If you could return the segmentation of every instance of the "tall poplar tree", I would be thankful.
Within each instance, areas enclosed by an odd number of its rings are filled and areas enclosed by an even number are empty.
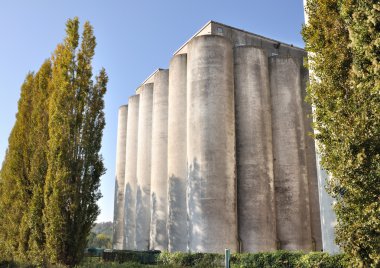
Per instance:
[[[349,256],[354,267],[379,267],[380,262],[380,124],[380,4],[377,0],[308,0],[307,9],[309,16],[309,24],[304,28],[303,33],[307,49],[311,53],[309,64],[315,74],[315,78],[311,80],[309,88],[309,98],[315,109],[314,113],[316,134],[322,159],[322,165],[332,175],[329,181],[328,190],[337,201],[334,209],[337,215],[336,242]]]
[[[47,112],[49,92],[49,82],[51,74],[51,67],[50,60],[46,60],[37,73],[33,76],[33,87],[31,88],[30,107],[29,111],[27,124],[24,130],[25,138],[25,150],[28,152],[25,158],[27,159],[24,163],[25,168],[28,172],[25,177],[28,182],[28,187],[23,189],[27,191],[24,199],[25,205],[21,221],[19,225],[20,234],[18,240],[18,258],[22,261],[31,262],[37,264],[43,264],[43,256],[44,232],[42,220],[43,198],[44,181],[45,181],[47,166],[47,157],[46,159],[48,136],[48,119]]]
[[[28,229],[27,246],[26,252],[27,254],[27,260],[32,263],[38,265],[44,265],[46,257],[44,253],[45,238],[43,221],[44,195],[43,196],[46,175],[48,166],[47,160],[48,144],[49,137],[48,130],[48,120],[49,122],[48,110],[49,98],[51,93],[49,84],[51,79],[51,64],[50,60],[46,60],[37,73],[36,73],[32,100],[33,108],[31,115],[31,123],[32,129],[29,138],[29,145],[33,150],[31,156],[31,166],[29,176],[29,180],[31,184],[31,195],[30,200],[27,206],[28,210],[24,218],[27,219],[22,223],[27,225],[23,228]]]
[[[96,201],[102,196],[99,191],[100,177],[105,171],[101,155],[99,154],[103,130],[105,123],[103,110],[104,104],[103,98],[106,91],[108,77],[103,69],[96,78],[96,84],[92,80],[92,68],[91,64],[96,44],[92,26],[87,22],[85,23],[81,42],[79,49],[79,20],[75,18],[66,23],[66,37],[63,43],[58,46],[52,58],[52,77],[51,81],[52,93],[49,108],[49,131],[48,168],[44,193],[45,206],[44,211],[46,242],[46,253],[52,263],[63,263],[71,266],[76,264],[82,259],[87,237],[99,211]]]
[[[5,241],[5,247],[0,249],[0,256],[4,255],[1,259],[6,259],[33,263],[41,266],[43,262],[44,231],[42,222],[43,192],[47,166],[47,161],[46,157],[48,136],[48,121],[47,112],[49,92],[48,87],[51,71],[50,60],[46,60],[36,75],[29,73],[21,89],[21,95],[18,106],[18,111],[15,124],[10,135],[8,149],[2,167],[0,175],[0,241]]]
[[[79,35],[79,22],[76,18],[67,21],[66,28],[67,35],[63,43],[58,45],[51,59],[45,61],[38,72],[28,74],[22,86],[15,123],[9,138],[8,148],[0,173],[0,259],[29,263],[40,266],[58,263],[74,266],[81,260],[90,230],[99,213],[99,209],[96,203],[101,196],[99,190],[100,178],[105,172],[102,158],[99,153],[101,146],[102,134],[105,124],[103,109],[108,78],[103,68],[93,82],[92,61],[96,44],[92,26],[86,21],[81,39]]]
[[[8,140],[8,147],[0,173],[0,241],[2,241],[0,249],[0,258],[7,260],[15,260],[24,258],[24,250],[27,246],[28,242],[24,239],[27,231],[20,228],[20,222],[22,222],[27,210],[27,205],[29,201],[32,190],[29,174],[31,165],[30,163],[32,148],[29,147],[29,136],[31,129],[32,96],[34,85],[34,75],[29,72],[21,88],[21,95],[18,104],[18,112],[16,116],[16,121]]]

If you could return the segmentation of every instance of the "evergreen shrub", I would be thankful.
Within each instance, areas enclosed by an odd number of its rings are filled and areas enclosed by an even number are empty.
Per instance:
[[[121,250],[105,250],[103,253],[103,260],[109,262],[116,262],[121,263],[128,262],[132,262],[144,264],[156,264],[157,262],[157,257],[159,256],[160,252],[155,250],[151,251],[143,251]]]
[[[231,268],[340,268],[349,267],[347,258],[344,254],[332,255],[322,252],[315,252],[305,253],[298,251],[281,251],[270,252],[250,253],[236,253],[231,255]],[[133,262],[143,264],[155,264],[173,267],[192,267],[203,268],[224,267],[224,255],[212,253],[189,253],[177,252],[173,253],[154,251],[139,251],[115,250],[103,252],[103,260],[117,262]]]

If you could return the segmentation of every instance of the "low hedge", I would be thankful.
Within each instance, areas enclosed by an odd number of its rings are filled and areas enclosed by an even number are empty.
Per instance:
[[[250,253],[232,254],[231,258],[231,262],[234,266],[233,267],[245,268],[246,267],[271,267],[275,268],[280,267],[296,267],[297,262],[303,254],[299,252],[281,251],[274,252],[270,252]]]
[[[157,258],[160,253],[161,252],[156,250],[148,251],[142,251],[120,250],[105,250],[103,253],[102,257],[104,261],[113,262],[117,262],[121,263],[126,262],[134,262],[142,264],[157,264]]]
[[[311,252],[306,254],[302,252],[294,251],[281,251],[254,253],[236,253],[231,255],[231,267],[234,268],[343,268],[348,267],[348,262],[344,254],[332,255],[321,252]],[[167,265],[177,267],[196,267],[201,268],[224,267],[224,255],[211,253],[187,253],[177,252],[173,253],[154,251],[139,251],[115,250],[103,252],[103,261],[126,262],[134,262],[144,264],[154,264]]]
[[[163,252],[159,255],[157,260],[159,264],[168,265],[176,265],[182,267],[224,267],[224,255],[220,254],[210,253],[189,253],[175,252],[173,253]]]
[[[335,255],[329,255],[328,253],[318,252],[311,252],[306,254],[302,252],[292,251],[281,251],[257,253],[249,253],[233,254],[231,258],[231,263],[233,268],[288,268],[341,268],[348,267],[348,262],[343,254]]]

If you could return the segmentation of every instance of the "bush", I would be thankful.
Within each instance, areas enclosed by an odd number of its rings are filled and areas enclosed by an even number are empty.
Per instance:
[[[341,268],[348,267],[348,262],[345,256],[346,255],[341,254],[337,255],[330,255],[326,253],[320,252],[313,252],[304,255],[298,260],[297,264],[297,268],[312,268],[316,267],[321,268]]]
[[[255,268],[271,268],[296,267],[298,259],[304,254],[300,252],[282,251],[277,251],[275,252],[270,252],[248,253],[241,253],[233,254],[231,260],[233,267],[246,268],[250,267]]]
[[[205,267],[223,267],[224,263],[224,255],[220,254],[210,253],[186,253],[178,252],[172,253],[164,252],[159,255],[158,259],[158,263],[166,265],[177,265],[183,267],[196,267],[200,268]]]
[[[160,251],[141,251],[121,250],[105,250],[103,253],[103,259],[104,261],[113,262],[117,262],[121,263],[126,262],[132,262],[144,264],[156,264],[157,262],[157,258],[160,253]]]
[[[345,255],[342,254],[338,255],[331,255],[321,252],[311,252],[307,254],[295,251],[280,251],[282,250],[274,252],[248,253],[238,253],[232,255],[231,262],[233,268],[303,268],[341,268],[348,267],[348,264]]]
[[[348,262],[346,256],[342,254],[338,255],[331,255],[321,252],[315,252],[305,253],[297,251],[281,251],[270,252],[250,253],[236,253],[231,255],[231,267],[234,268],[341,268],[348,267]],[[103,260],[108,261],[121,262],[133,262],[136,264],[155,264],[162,265],[166,267],[194,267],[201,268],[224,267],[224,255],[212,253],[187,253],[177,252],[173,253],[154,251],[139,251],[115,250],[113,251],[105,251],[103,254]]]

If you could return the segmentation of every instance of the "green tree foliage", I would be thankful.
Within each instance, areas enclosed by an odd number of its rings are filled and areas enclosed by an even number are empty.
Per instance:
[[[97,223],[93,226],[91,231],[97,234],[103,233],[110,237],[114,236],[113,235],[113,222],[109,221],[107,222],[99,222]]]
[[[20,228],[20,222],[22,222],[27,210],[26,205],[30,199],[31,191],[31,184],[28,175],[30,171],[31,148],[29,146],[28,140],[31,128],[32,95],[34,84],[34,75],[29,72],[21,88],[21,95],[18,104],[18,112],[16,116],[16,122],[12,130],[8,141],[9,145],[5,157],[1,170],[0,177],[0,192],[1,196],[0,201],[0,242],[1,240],[0,257],[3,259],[10,259],[17,258],[20,253],[22,253],[27,246],[27,228]]]
[[[111,237],[103,233],[95,234],[97,233],[91,232],[88,238],[88,243],[87,247],[90,248],[101,248],[108,249],[112,248],[112,246]]]
[[[101,176],[105,170],[100,152],[102,133],[105,123],[103,110],[104,106],[104,96],[108,78],[103,68],[94,82],[92,78],[92,60],[96,44],[92,27],[87,21],[84,25],[81,40],[79,34],[79,22],[76,18],[67,21],[66,28],[67,35],[63,43],[58,45],[51,59],[46,61],[35,75],[32,73],[28,74],[22,87],[15,124],[10,135],[8,148],[0,173],[0,259],[27,262],[40,266],[52,263],[60,263],[72,266],[78,263],[82,258],[87,241],[87,237],[99,212],[96,202],[101,196],[99,189]]]
[[[90,248],[112,248],[112,241],[113,227],[113,223],[111,222],[99,222],[101,223],[96,223],[92,228],[87,240],[88,240],[87,247]]]
[[[48,166],[47,162],[48,142],[49,138],[48,129],[48,120],[49,122],[48,108],[50,92],[49,84],[51,79],[51,61],[47,59],[35,76],[35,84],[32,101],[33,105],[33,110],[31,114],[31,124],[32,128],[30,136],[30,146],[33,150],[31,157],[31,167],[29,175],[29,179],[31,186],[31,196],[27,206],[28,210],[24,218],[26,223],[25,229],[28,229],[27,251],[27,260],[38,265],[42,265],[45,259],[44,252],[45,237],[44,232],[43,216],[44,200],[43,195],[46,175]]]
[[[46,60],[36,75],[29,73],[22,87],[16,122],[9,139],[9,145],[0,175],[0,188],[1,196],[0,201],[1,221],[0,232],[1,240],[5,242],[5,247],[0,250],[0,255],[4,255],[2,259],[14,259],[22,261],[30,261],[37,264],[42,264],[43,260],[44,229],[42,221],[43,193],[47,164],[46,154],[48,137],[47,132],[47,123],[48,117],[47,112],[49,92],[49,83],[51,72],[50,60]]]
[[[307,9],[309,16],[309,24],[303,30],[303,35],[310,55],[309,64],[315,75],[309,86],[309,98],[314,107],[316,138],[319,144],[323,167],[331,174],[328,189],[337,202],[334,208],[339,222],[336,227],[337,242],[340,246],[349,256],[354,267],[378,267],[380,263],[380,126],[380,7],[379,1],[371,0],[308,0]]]
[[[78,48],[79,42],[79,22],[76,18],[67,22],[66,37],[63,44],[59,44],[53,56],[52,78],[51,83],[53,90],[49,108],[49,133],[48,168],[44,193],[45,199],[44,215],[46,239],[46,251],[52,263],[63,263],[69,265],[75,265],[82,259],[87,238],[93,224],[99,213],[99,209],[96,203],[101,196],[99,191],[100,177],[105,171],[99,150],[101,146],[102,133],[105,123],[103,110],[104,106],[103,97],[106,91],[107,77],[104,68],[96,78],[96,84],[92,80],[92,70],[91,63],[96,45],[92,27],[89,23],[85,23],[80,48]]]

